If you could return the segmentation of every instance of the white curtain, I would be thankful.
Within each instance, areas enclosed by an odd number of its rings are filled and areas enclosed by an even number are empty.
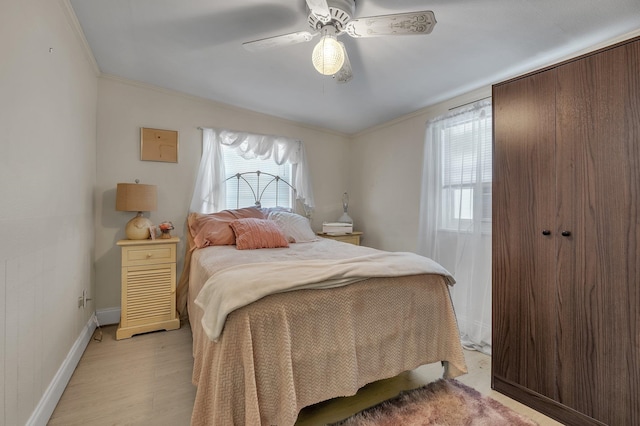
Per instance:
[[[427,122],[419,224],[418,252],[439,262],[455,276],[456,284],[450,289],[464,347],[491,354],[491,186],[492,164],[491,142],[492,122],[491,100],[478,102]]]
[[[225,200],[226,196],[225,185],[226,176],[222,154],[222,145],[235,148],[237,153],[247,160],[257,158],[262,160],[271,159],[279,165],[289,162],[292,166],[293,182],[289,182],[296,188],[296,199],[301,202],[307,214],[313,209],[314,205],[313,193],[304,146],[301,141],[279,136],[273,136],[204,128],[203,133],[203,151],[195,186],[190,206],[190,212],[211,213],[226,209]]]

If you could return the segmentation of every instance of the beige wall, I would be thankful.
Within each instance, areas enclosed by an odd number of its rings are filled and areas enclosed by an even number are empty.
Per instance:
[[[97,71],[74,30],[74,18],[64,1],[38,0],[9,0],[2,2],[0,15],[0,127],[2,131],[0,161],[0,227],[2,231],[0,257],[0,425],[22,425],[28,421],[94,311],[93,304],[79,309],[77,300],[84,289],[93,294],[93,251],[94,247],[93,192],[96,173],[95,168]]]
[[[341,197],[347,186],[348,174],[348,138],[344,135],[305,126],[276,118],[133,82],[106,76],[99,79],[96,215],[96,280],[97,310],[107,310],[120,307],[120,254],[116,242],[124,237],[124,227],[132,214],[115,211],[115,190],[117,182],[132,182],[137,178],[143,183],[156,184],[158,188],[158,210],[148,215],[155,224],[169,219],[176,227],[175,234],[183,238],[186,217],[201,153],[201,132],[198,127],[224,128],[258,133],[283,135],[304,141],[310,165],[316,205],[312,218],[312,226],[318,231],[323,221],[335,221],[341,213]],[[141,126],[179,131],[178,163],[171,163],[141,161],[139,152]],[[181,270],[184,247],[184,237],[179,248],[179,270]]]

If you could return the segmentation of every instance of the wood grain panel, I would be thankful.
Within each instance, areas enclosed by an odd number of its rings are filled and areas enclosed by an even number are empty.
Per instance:
[[[493,387],[568,424],[640,425],[640,37],[494,87],[494,336]],[[540,164],[543,140],[549,134],[531,127],[519,128],[519,124],[529,118],[543,128],[552,127],[545,105],[555,110],[555,157],[546,157],[553,165],[556,179],[544,180],[549,176]],[[548,208],[556,217],[551,222],[551,247],[536,243],[526,217],[536,224]],[[552,274],[533,277],[539,267],[552,269]],[[538,194],[555,199],[553,203],[540,203]],[[541,297],[546,292],[550,307],[545,307]],[[526,198],[535,200],[527,214]],[[546,365],[553,376],[541,374]],[[555,362],[541,351],[554,354]],[[555,75],[543,84],[544,75]],[[554,343],[547,338],[557,332]]]
[[[561,422],[566,425],[593,426],[606,426],[605,424],[574,410],[570,409],[556,401],[545,396],[538,394],[523,386],[505,381],[498,377],[495,377],[493,389],[504,394],[509,396],[514,399],[525,403],[529,407],[544,413],[548,416]],[[547,423],[539,423],[544,426]]]
[[[493,330],[492,365],[494,377],[517,383],[545,396],[555,397],[555,357],[554,320],[556,316],[555,295],[555,235],[543,235],[542,230],[555,230],[555,69],[526,78],[493,87],[494,141],[493,213]]]
[[[559,255],[558,272],[560,301],[558,339],[558,381],[560,402],[607,424],[640,424],[639,314],[640,245],[640,42],[635,42],[566,64],[558,68],[558,120],[557,135],[558,157],[558,231],[569,230],[571,237],[559,237]]]

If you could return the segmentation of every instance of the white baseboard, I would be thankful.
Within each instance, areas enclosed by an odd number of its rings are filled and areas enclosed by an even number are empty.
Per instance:
[[[119,324],[120,320],[121,308],[110,308],[98,310],[96,312],[96,316],[98,321],[101,326],[104,325]]]
[[[95,315],[92,315],[80,334],[47,388],[38,404],[26,424],[29,426],[43,426],[47,424],[71,377],[78,363],[96,328]]]

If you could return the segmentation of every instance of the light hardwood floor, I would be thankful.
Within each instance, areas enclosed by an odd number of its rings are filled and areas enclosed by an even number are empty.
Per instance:
[[[102,327],[102,341],[91,340],[48,424],[69,426],[78,425],[129,425],[180,426],[189,424],[196,389],[191,383],[191,372],[193,364],[191,353],[191,332],[187,322],[179,330],[150,333],[119,341],[115,341],[116,326]],[[440,378],[442,374],[442,368],[438,363],[421,367],[393,378],[365,386],[353,397],[335,399],[306,408],[300,413],[297,425],[319,425],[340,420],[367,407],[397,395],[400,391],[418,387]],[[473,351],[465,351],[469,373],[457,379],[536,421],[543,426],[560,424],[490,389],[490,357]]]

